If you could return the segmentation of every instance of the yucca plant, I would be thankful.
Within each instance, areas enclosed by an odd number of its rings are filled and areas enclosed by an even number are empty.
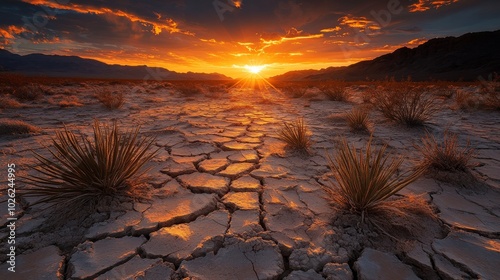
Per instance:
[[[369,124],[368,117],[368,112],[367,108],[363,108],[358,107],[351,109],[351,111],[347,113],[346,118],[348,124],[352,131],[368,131]]]
[[[291,123],[284,123],[282,129],[278,133],[278,138],[287,143],[288,146],[293,149],[303,151],[307,151],[311,144],[310,136],[306,125],[303,118],[299,118]]]
[[[324,86],[320,88],[321,92],[325,94],[329,100],[336,101],[347,101],[348,99],[348,94],[344,87],[339,85],[337,86]]]
[[[329,187],[325,187],[325,190],[334,201],[347,208],[361,214],[362,220],[364,222],[365,213],[378,207],[387,199],[414,181],[422,174],[422,170],[418,169],[408,174],[398,174],[398,170],[403,162],[403,157],[389,159],[386,153],[387,146],[384,146],[377,151],[373,151],[371,147],[371,138],[367,143],[365,151],[359,150],[348,144],[345,138],[340,141],[337,149],[337,153],[333,156],[328,155],[329,166],[336,181]]]
[[[155,137],[139,137],[139,128],[124,132],[119,131],[116,122],[111,125],[100,125],[99,121],[95,119],[93,127],[93,142],[82,135],[78,135],[70,131],[66,127],[61,131],[56,132],[56,136],[53,140],[53,148],[47,148],[52,157],[46,157],[34,152],[35,157],[40,164],[34,167],[37,174],[23,179],[30,187],[23,190],[23,196],[40,198],[34,204],[48,203],[48,207],[59,206],[67,206],[73,209],[95,204],[104,199],[133,196],[135,190],[130,180],[141,174],[141,169],[159,150],[149,151],[155,141]]]
[[[443,171],[448,171],[452,172],[461,171],[466,171],[468,167],[472,166],[471,161],[475,154],[475,150],[470,145],[469,141],[464,148],[460,148],[457,135],[448,131],[445,131],[442,142],[440,142],[432,135],[428,133],[422,139],[422,145],[417,145],[417,149],[422,153],[423,159],[421,163],[422,167],[427,169],[431,168]]]

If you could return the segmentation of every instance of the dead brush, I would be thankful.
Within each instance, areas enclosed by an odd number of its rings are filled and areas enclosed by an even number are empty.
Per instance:
[[[12,92],[12,96],[13,96],[19,100],[24,101],[33,101],[39,99],[44,96],[44,91],[41,87],[40,85],[33,83],[25,85],[18,87],[14,87]]]
[[[290,97],[293,98],[300,98],[304,96],[307,92],[308,88],[304,86],[296,85],[289,85],[291,86],[286,86],[281,88],[281,90],[285,95]]]
[[[111,126],[102,125],[95,119],[93,127],[93,139],[90,140],[83,135],[78,135],[65,128],[61,131],[56,131],[56,137],[52,140],[53,148],[47,148],[52,157],[46,157],[33,151],[34,155],[39,164],[33,167],[37,174],[22,179],[28,187],[21,190],[22,196],[39,198],[32,205],[45,204],[47,209],[56,207],[75,213],[83,209],[103,206],[111,200],[122,197],[134,197],[136,193],[132,180],[137,177],[145,171],[141,169],[148,161],[152,159],[158,150],[149,151],[155,141],[155,137],[139,137],[139,128],[124,132],[120,132],[115,121]]]
[[[117,109],[123,106],[125,102],[125,98],[123,92],[111,92],[110,90],[102,89],[96,89],[95,92],[95,97],[107,108],[111,110],[116,109]]]
[[[344,102],[348,101],[348,94],[344,86],[338,85],[326,85],[321,87],[320,86],[320,90],[329,100],[334,101],[340,101]]]
[[[181,95],[185,97],[192,97],[196,96],[204,94],[203,93],[203,91],[201,87],[195,84],[180,84],[175,86],[175,90]]]
[[[363,222],[366,215],[370,212],[383,209],[386,200],[419,178],[424,169],[418,169],[409,173],[399,173],[399,169],[403,162],[403,157],[390,159],[386,152],[387,146],[384,146],[378,150],[372,150],[372,137],[367,143],[365,151],[359,150],[348,144],[347,140],[343,137],[337,147],[337,151],[335,155],[327,155],[329,166],[333,174],[335,181],[324,188],[332,201],[343,208],[357,213],[361,215],[361,221]]]
[[[307,152],[311,144],[310,135],[306,125],[303,118],[297,118],[294,122],[288,123],[286,121],[280,131],[278,131],[278,138],[283,141],[292,149],[300,151]]]
[[[370,125],[368,116],[369,116],[368,108],[366,107],[355,107],[350,111],[346,114],[346,118],[348,126],[350,127],[352,131],[357,132],[362,132],[369,131],[369,129]]]
[[[468,141],[465,147],[461,148],[458,142],[458,135],[445,130],[442,141],[438,141],[432,134],[428,133],[422,139],[420,145],[416,145],[416,148],[421,152],[423,159],[420,165],[427,170],[432,169],[441,171],[456,172],[463,172],[474,165],[470,162],[475,154],[475,150],[470,145]]]
[[[409,126],[421,126],[433,116],[437,112],[438,108],[434,96],[430,93],[408,83],[403,82],[399,84],[395,83],[385,90],[378,92],[375,98],[375,106],[382,112],[384,116],[399,123]]]

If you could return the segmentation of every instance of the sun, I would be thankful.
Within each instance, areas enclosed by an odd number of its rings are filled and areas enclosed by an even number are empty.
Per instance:
[[[248,66],[250,65],[245,65],[244,68],[249,72],[253,74],[258,74],[267,66],[263,65],[254,65]]]

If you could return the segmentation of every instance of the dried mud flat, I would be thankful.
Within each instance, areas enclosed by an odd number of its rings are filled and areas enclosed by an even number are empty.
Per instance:
[[[428,226],[418,239],[408,240],[399,246],[389,246],[386,237],[378,235],[363,237],[355,222],[342,221],[353,217],[336,215],[326,199],[322,186],[328,184],[329,170],[326,159],[326,152],[334,152],[334,142],[341,134],[361,148],[370,136],[350,132],[346,122],[337,117],[353,107],[353,103],[329,101],[318,97],[313,100],[256,95],[250,90],[232,91],[225,97],[212,98],[205,96],[183,97],[169,89],[145,84],[145,90],[126,95],[125,106],[116,110],[107,110],[93,97],[88,86],[74,85],[53,89],[71,93],[79,98],[83,106],[63,108],[53,103],[36,101],[24,108],[2,110],[2,118],[22,120],[40,128],[40,133],[23,136],[4,136],[0,138],[1,164],[16,163],[18,175],[27,174],[35,162],[30,149],[46,154],[44,147],[63,125],[90,134],[93,118],[103,121],[114,119],[123,127],[141,126],[141,133],[156,135],[160,152],[149,165],[150,169],[145,180],[150,190],[144,198],[133,203],[124,203],[116,212],[95,214],[83,221],[65,221],[63,228],[56,225],[57,213],[47,214],[30,205],[31,200],[22,200],[19,207],[16,235],[16,274],[7,271],[6,194],[3,190],[0,210],[2,214],[0,279],[354,279],[500,279],[500,124],[500,113],[493,111],[456,111],[444,106],[425,128],[436,133],[447,129],[458,133],[463,145],[468,138],[477,150],[477,166],[471,172],[475,180],[438,180],[426,175],[400,192],[400,196],[421,195],[431,204],[438,216],[438,222]],[[423,128],[405,128],[388,121],[375,109],[369,114],[374,126],[374,144],[388,144],[393,154],[403,154],[406,158],[407,168],[420,159],[414,146],[425,133]],[[276,134],[283,122],[293,120],[302,115],[312,133],[311,155],[298,154],[287,150]],[[113,85],[112,90],[130,92],[130,86]],[[352,95],[356,96],[358,89],[351,87]]]

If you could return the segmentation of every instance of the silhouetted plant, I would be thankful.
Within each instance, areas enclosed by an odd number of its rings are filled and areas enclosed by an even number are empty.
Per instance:
[[[307,151],[311,144],[310,136],[306,125],[303,118],[298,118],[295,122],[289,123],[284,122],[282,129],[278,133],[278,138],[286,142],[289,147],[293,149],[298,150]]]
[[[336,101],[347,101],[348,99],[348,94],[344,86],[336,85],[327,85],[329,86],[324,86],[320,88],[321,92],[325,94],[329,100]]]
[[[139,128],[121,133],[115,121],[111,126],[101,125],[96,119],[93,126],[93,142],[82,135],[78,135],[70,131],[66,127],[61,131],[56,131],[56,137],[52,141],[54,148],[47,148],[52,157],[46,157],[34,152],[35,157],[39,163],[34,169],[37,174],[24,179],[31,186],[23,190],[23,194],[28,197],[35,197],[39,198],[33,205],[47,203],[49,207],[58,206],[65,206],[69,209],[77,210],[89,205],[99,205],[99,201],[121,197],[129,197],[134,196],[134,186],[130,181],[141,174],[141,168],[155,155],[158,150],[149,152],[155,140],[154,137],[139,138]]]

